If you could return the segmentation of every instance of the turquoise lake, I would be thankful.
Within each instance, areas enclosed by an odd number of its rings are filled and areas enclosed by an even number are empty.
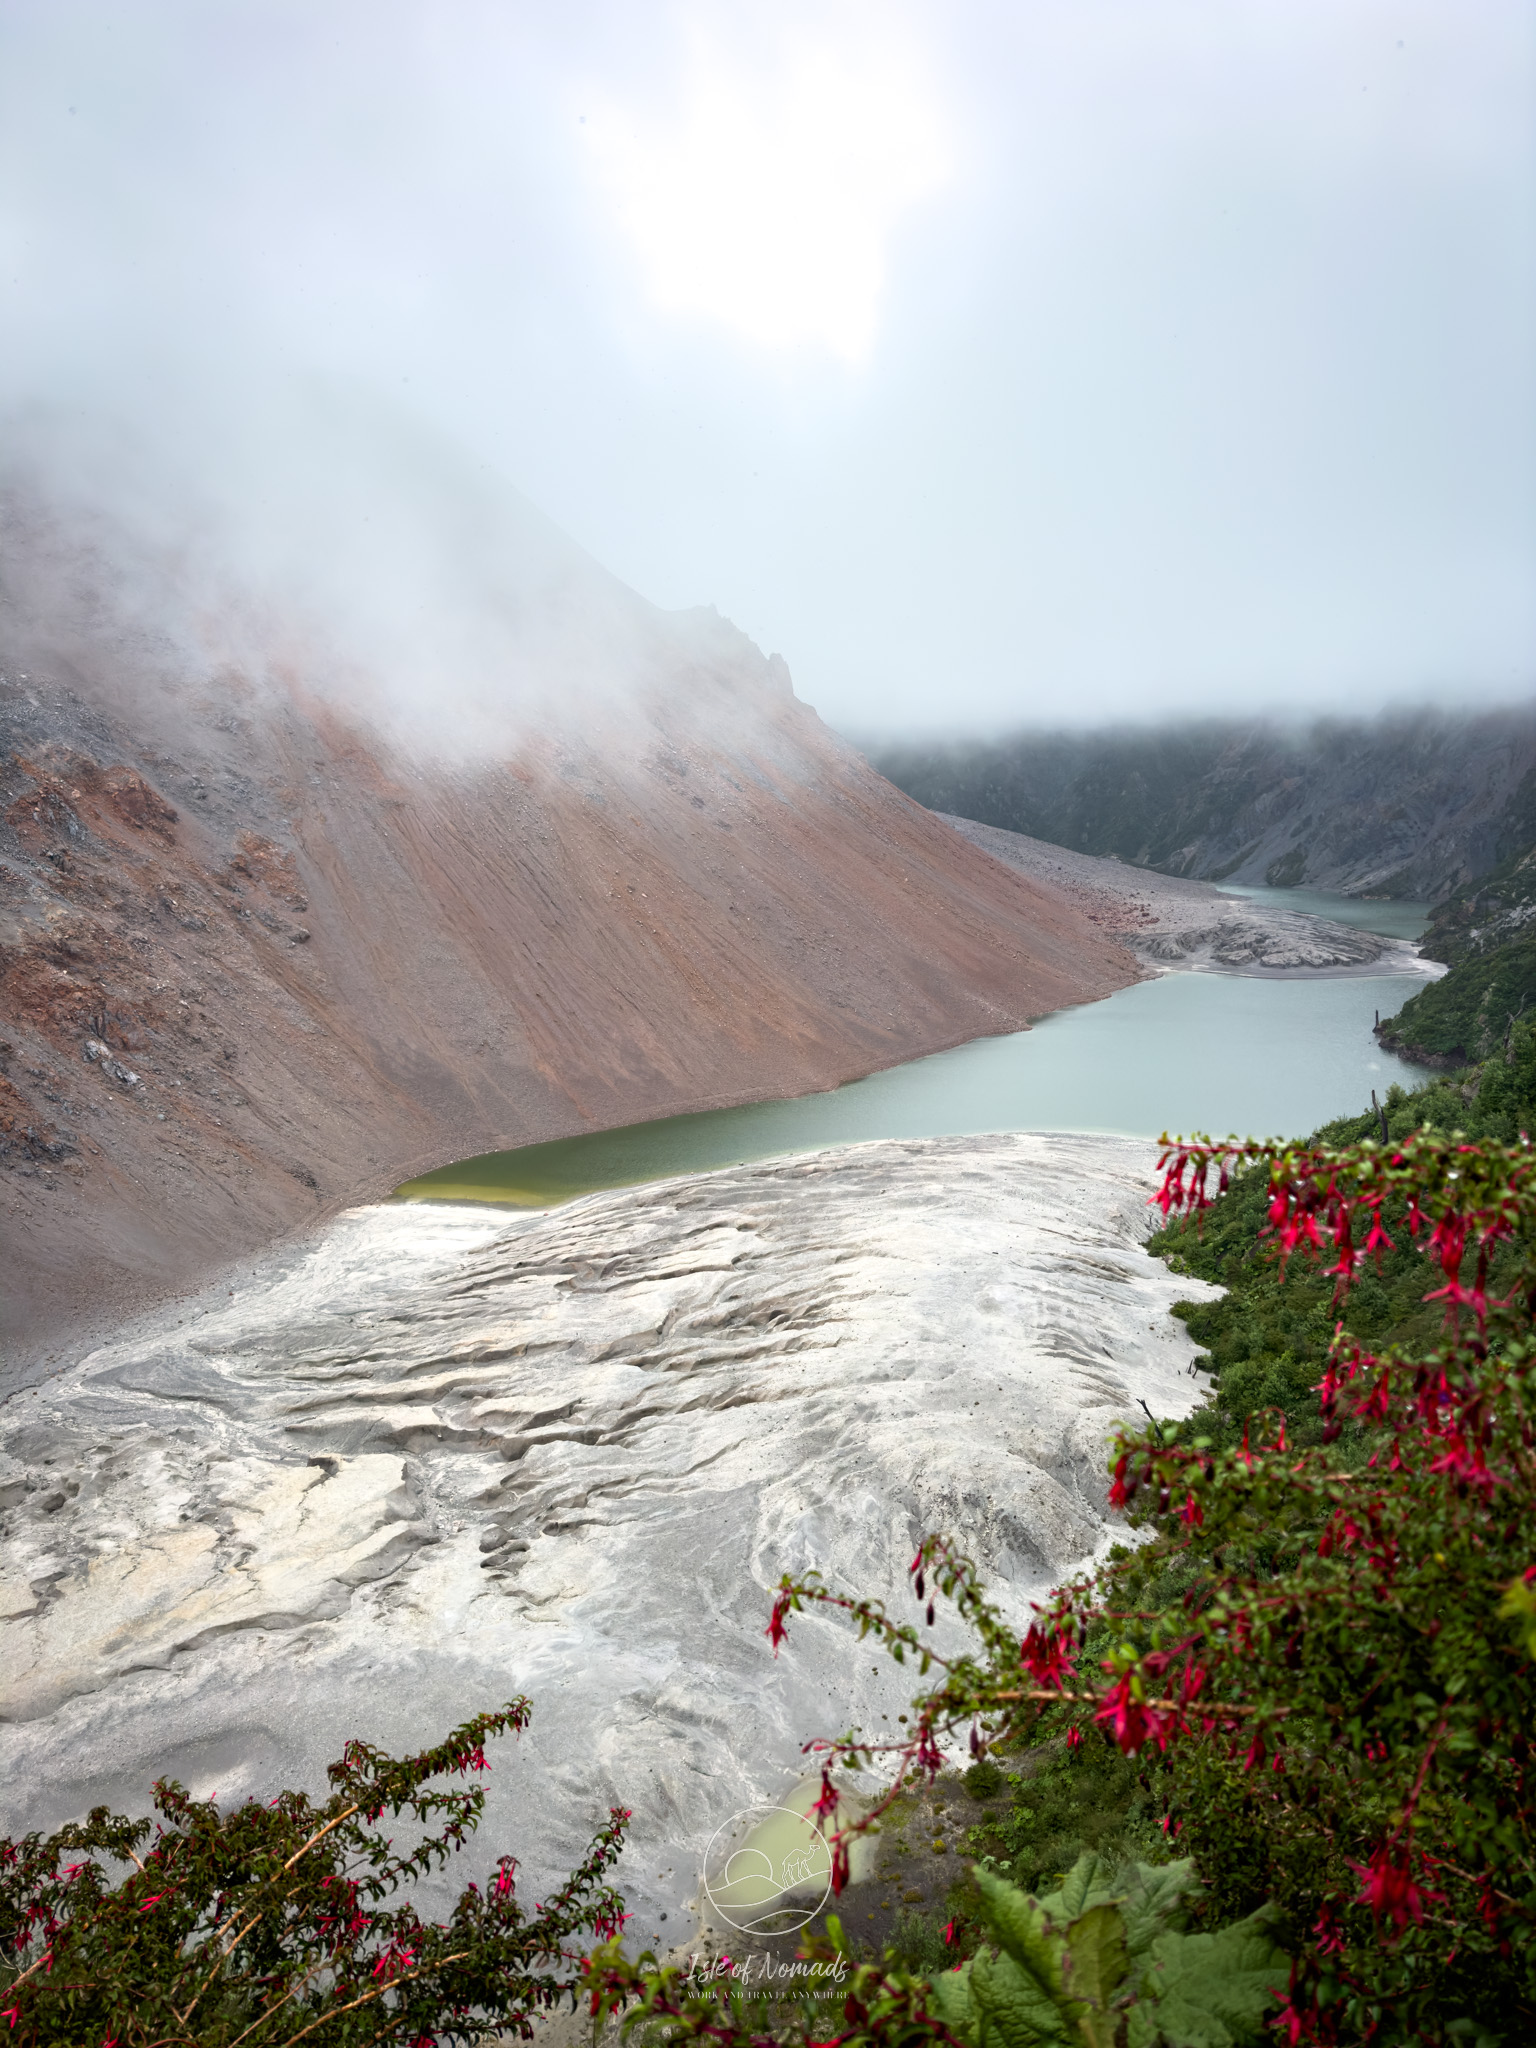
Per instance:
[[[1028,1031],[967,1043],[816,1095],[682,1116],[461,1161],[407,1184],[399,1193],[407,1199],[479,1200],[543,1207],[594,1190],[863,1140],[1020,1130],[1106,1132],[1154,1139],[1163,1134],[1302,1135],[1332,1117],[1360,1110],[1395,1081],[1412,1088],[1428,1076],[1377,1047],[1371,1029],[1375,1016],[1392,1014],[1425,982],[1420,974],[1286,980],[1175,972],[1125,989],[1103,1001],[1048,1015]],[[1352,923],[1410,938],[1423,926],[1423,905],[1351,904]],[[1311,910],[1304,891],[1241,891]]]

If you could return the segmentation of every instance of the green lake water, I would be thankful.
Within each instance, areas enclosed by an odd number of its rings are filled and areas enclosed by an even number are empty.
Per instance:
[[[465,1160],[412,1181],[398,1192],[404,1198],[552,1205],[582,1193],[848,1142],[1014,1130],[1106,1132],[1154,1139],[1162,1133],[1302,1135],[1331,1117],[1360,1110],[1395,1080],[1410,1088],[1428,1077],[1379,1048],[1371,1034],[1374,1015],[1394,1013],[1424,982],[1419,974],[1296,981],[1177,972],[1130,987],[1102,1001],[1053,1014],[1028,1031],[980,1040],[815,1095],[671,1118]]]
[[[1426,903],[1353,898],[1322,891],[1301,888],[1287,889],[1230,884],[1222,885],[1220,893],[1326,918],[1338,923],[1402,940],[1418,941],[1427,926],[1430,908]]]

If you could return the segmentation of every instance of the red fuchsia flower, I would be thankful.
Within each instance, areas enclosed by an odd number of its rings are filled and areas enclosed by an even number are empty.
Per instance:
[[[1341,1205],[1334,1235],[1336,1257],[1334,1265],[1325,1269],[1327,1274],[1337,1278],[1340,1283],[1346,1283],[1352,1278],[1362,1259],[1362,1254],[1354,1247],[1352,1233],[1352,1215],[1348,1205]]]
[[[1074,1650],[1070,1637],[1055,1629],[1044,1632],[1035,1624],[1031,1624],[1020,1645],[1020,1663],[1040,1686],[1058,1688],[1064,1679],[1072,1675]]]
[[[509,1857],[504,1857],[499,1860],[492,1888],[497,1896],[503,1896],[515,1889],[514,1873],[516,1866],[516,1859]]]
[[[1325,1898],[1312,1929],[1319,1953],[1326,1956],[1342,1952],[1344,1945],[1344,1934],[1339,1922],[1337,1901]]]
[[[932,1775],[943,1769],[944,1757],[933,1736],[931,1728],[925,1723],[920,1727],[918,1739],[914,1751],[914,1761],[918,1768]]]
[[[1134,1696],[1134,1675],[1128,1673],[1107,1691],[1095,1713],[1095,1721],[1107,1730],[1123,1752],[1132,1755],[1138,1753],[1150,1737],[1161,1750],[1166,1749],[1174,1724],[1173,1716],[1146,1705]]]
[[[1316,1553],[1321,1557],[1328,1557],[1341,1550],[1346,1551],[1365,1540],[1365,1533],[1351,1515],[1344,1509],[1338,1509],[1330,1519],[1319,1539]]]
[[[1395,1244],[1381,1222],[1379,1208],[1373,1208],[1371,1212],[1371,1227],[1363,1248],[1364,1252],[1375,1257],[1379,1268],[1383,1252],[1396,1249]]]
[[[1428,1468],[1431,1474],[1446,1474],[1459,1485],[1489,1496],[1505,1482],[1487,1468],[1482,1445],[1468,1446],[1464,1438],[1458,1435],[1451,1438],[1447,1448]]]
[[[1204,1519],[1203,1508],[1191,1491],[1187,1493],[1185,1505],[1178,1511],[1179,1518],[1187,1527],[1196,1528],[1203,1526]]]
[[[765,1632],[769,1639],[776,1657],[780,1646],[787,1636],[785,1618],[790,1610],[791,1596],[782,1592],[775,1600],[768,1626]]]
[[[19,2014],[19,2007],[14,2006],[0,2013],[0,2018],[6,2019],[11,2029],[15,2027]]]
[[[1391,1918],[1399,1935],[1411,1917],[1416,1926],[1423,1923],[1425,1901],[1437,1901],[1441,1895],[1422,1890],[1413,1883],[1410,1848],[1388,1842],[1379,1845],[1366,1866],[1352,1861],[1349,1866],[1365,1880],[1356,1902],[1369,1905],[1375,1919]]]
[[[1109,1496],[1109,1505],[1116,1510],[1123,1509],[1136,1489],[1136,1482],[1133,1478],[1127,1485],[1127,1477],[1129,1465],[1129,1453],[1121,1453],[1114,1468]]]
[[[834,1894],[839,1897],[848,1884],[850,1875],[850,1862],[848,1848],[840,1837],[834,1840],[832,1847],[831,1887]]]
[[[952,1918],[946,1924],[943,1930],[943,1938],[946,1945],[953,1945],[956,1939],[957,1921]]]
[[[839,1794],[831,1782],[828,1769],[823,1767],[821,1777],[821,1788],[817,1799],[810,1810],[819,1820],[835,1813],[839,1804]]]
[[[1385,1423],[1389,1417],[1392,1391],[1390,1373],[1384,1370],[1377,1374],[1365,1394],[1352,1403],[1352,1413],[1358,1419],[1378,1423]]]

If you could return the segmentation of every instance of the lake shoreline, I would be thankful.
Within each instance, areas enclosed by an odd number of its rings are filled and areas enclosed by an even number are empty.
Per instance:
[[[1062,891],[1100,930],[1127,946],[1153,973],[1174,969],[1268,977],[1410,972],[1419,955],[1410,940],[1346,914],[1352,899],[1339,899],[1340,918],[1319,907],[1298,908],[1281,890],[1223,890],[1213,882],[1183,878],[1071,850],[960,817],[939,814],[962,838],[1040,884]]]

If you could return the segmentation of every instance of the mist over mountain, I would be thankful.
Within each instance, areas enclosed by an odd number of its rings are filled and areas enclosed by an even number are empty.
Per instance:
[[[1270,721],[1216,719],[1085,731],[1030,731],[991,741],[867,744],[876,769],[927,807],[1066,847],[1185,877],[1408,899],[1440,900],[1492,868],[1530,838],[1530,809],[1536,789],[1536,704],[1477,713],[1423,709],[1289,727]]]
[[[631,592],[535,514],[441,473],[391,534],[392,501],[341,485],[325,501],[333,549],[306,584],[297,546],[263,576],[251,534],[112,517],[72,525],[58,502],[12,494],[0,595],[0,1207],[7,1248],[0,1317],[11,1336],[151,1298],[320,1216],[471,1153],[776,1095],[800,1095],[1102,995],[1139,977],[1137,962],[1063,894],[996,863],[886,783],[794,697],[787,668],[710,609],[667,615]],[[424,565],[396,540],[417,528],[430,544]]]

